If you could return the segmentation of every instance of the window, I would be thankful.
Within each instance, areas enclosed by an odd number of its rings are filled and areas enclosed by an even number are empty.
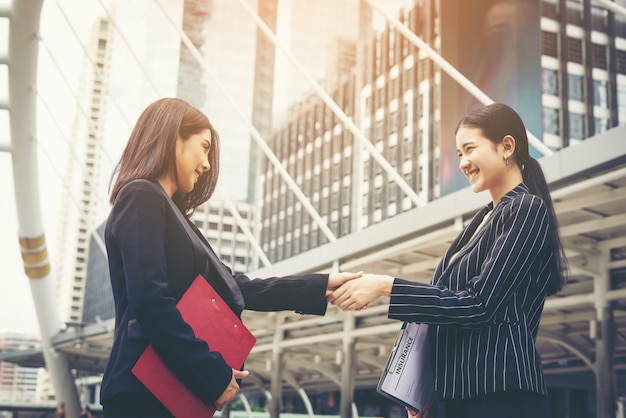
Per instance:
[[[595,118],[595,134],[599,134],[608,130],[609,126],[609,120],[605,118]]]
[[[616,57],[617,69],[618,73],[622,74],[626,74],[626,51],[617,49],[619,50],[616,50]]]
[[[558,1],[556,0],[544,0],[542,3],[542,11],[543,15],[552,19],[557,20],[559,19],[558,6]]]
[[[583,22],[583,6],[582,2],[578,1],[570,1],[572,0],[566,2],[566,12],[567,22],[578,26],[582,26]]]
[[[548,32],[542,31],[541,34],[541,40],[542,54],[548,56],[554,57],[558,57],[558,51],[557,34],[552,32]]]
[[[607,82],[603,80],[594,80],[594,104],[599,107],[608,108],[608,99]]]
[[[607,69],[606,46],[597,44],[592,44],[592,63],[593,67],[603,69]]]
[[[585,138],[585,131],[584,116],[583,114],[575,113],[571,112],[569,116],[570,121],[569,126],[570,124],[570,138],[577,139],[581,140]]]
[[[569,74],[568,77],[569,94],[569,98],[572,100],[580,101],[580,102],[584,101],[583,86],[583,77],[578,75]]]
[[[558,74],[557,70],[543,68],[542,73],[542,87],[543,93],[555,96],[559,96],[558,81]]]
[[[567,45],[567,61],[583,64],[582,43],[581,39],[571,38],[568,37],[566,41]]]
[[[626,112],[626,86],[622,85],[618,85],[617,88],[617,100],[618,110],[621,112]]]
[[[544,107],[542,112],[543,114],[543,126],[544,132],[549,134],[560,135],[559,122],[559,114],[558,109]]]

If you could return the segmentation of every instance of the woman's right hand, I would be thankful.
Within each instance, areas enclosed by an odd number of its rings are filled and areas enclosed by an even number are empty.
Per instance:
[[[230,383],[222,394],[214,403],[215,408],[220,411],[224,408],[224,406],[235,398],[239,392],[240,388],[236,380],[245,378],[250,373],[247,371],[242,371],[233,369],[232,377]]]
[[[419,412],[407,407],[406,409],[408,418],[433,418],[437,415],[435,403],[431,402],[425,409],[419,411]]]

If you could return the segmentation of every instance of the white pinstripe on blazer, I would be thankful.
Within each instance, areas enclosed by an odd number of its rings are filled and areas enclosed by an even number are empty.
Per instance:
[[[477,230],[492,203],[479,212],[451,245],[436,270],[431,285],[396,278],[392,289],[388,317],[398,320],[430,324],[432,357],[436,391],[442,399],[461,399],[508,390],[523,389],[547,395],[540,358],[534,346],[546,294],[546,287],[552,275],[560,274],[555,261],[555,250],[550,243],[550,234],[554,233],[546,205],[541,198],[530,193],[526,185],[522,183],[502,197],[496,205],[490,218]]]

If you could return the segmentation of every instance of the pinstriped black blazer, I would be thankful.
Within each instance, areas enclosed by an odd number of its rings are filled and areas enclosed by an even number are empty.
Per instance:
[[[555,262],[555,251],[549,239],[554,230],[546,205],[540,197],[530,194],[526,185],[521,183],[498,202],[488,220],[477,230],[486,213],[492,209],[492,203],[479,212],[451,245],[436,270],[431,284],[424,284],[396,278],[392,287],[389,311],[389,318],[412,322],[432,324],[429,328],[436,390],[442,399],[461,399],[508,390],[523,389],[547,395],[540,358],[534,346],[546,295],[547,285],[553,274],[560,274]]]

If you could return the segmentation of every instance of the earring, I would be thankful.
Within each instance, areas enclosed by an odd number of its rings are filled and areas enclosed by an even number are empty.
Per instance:
[[[508,166],[509,164],[509,160],[507,156],[507,158],[503,157],[504,161],[505,161],[505,165]]]

